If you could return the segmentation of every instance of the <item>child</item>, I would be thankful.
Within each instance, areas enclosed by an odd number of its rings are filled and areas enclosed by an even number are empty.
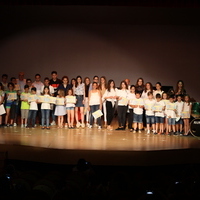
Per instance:
[[[35,127],[36,117],[38,109],[38,104],[37,106],[38,100],[38,96],[36,94],[36,90],[38,90],[34,87],[32,88],[31,89],[31,94],[28,99],[29,104],[30,102],[29,114],[28,112],[27,128],[30,128],[32,126],[33,129]]]
[[[160,82],[157,82],[155,86],[156,88],[157,89],[153,91],[153,95],[155,99],[156,98],[156,94],[160,94],[162,97],[162,93],[165,92],[161,90],[162,86]]]
[[[176,106],[174,100],[174,96],[170,96],[169,98],[169,102],[166,106],[167,117],[168,123],[168,132],[165,133],[168,134],[172,131],[173,131],[174,135],[176,130],[175,128],[176,114]]]
[[[74,128],[73,123],[74,125],[74,112],[75,114],[74,110],[75,108],[76,98],[74,102],[73,100],[71,101],[67,99],[71,99],[68,97],[74,98],[72,97],[76,97],[73,95],[73,89],[69,89],[67,93],[66,100],[66,105],[67,115],[68,127],[69,129],[73,129]]]
[[[2,115],[5,114],[5,110],[4,105],[3,106],[5,94],[3,88],[4,90],[3,85],[0,81],[0,108],[1,106],[0,115],[0,128],[2,125]]]
[[[49,127],[50,121],[49,123],[50,119],[50,103],[44,99],[44,103],[43,101],[41,105],[41,109],[42,121],[41,119],[42,125],[42,129],[46,129],[45,128],[49,130],[51,128]],[[50,97],[50,91],[49,86],[44,86],[43,92],[44,98],[46,98]]]
[[[176,116],[178,120],[176,120],[176,130],[177,134],[182,134],[183,128],[183,119],[181,117],[181,113],[183,109],[183,104],[184,104],[182,100],[182,95],[180,94],[178,95],[177,96],[177,100],[175,104],[176,104],[177,115]]]
[[[148,99],[146,100],[145,101],[146,118],[147,128],[147,134],[151,133],[150,132],[150,123],[152,126],[153,133],[155,133],[155,115],[152,109],[155,103],[155,100],[153,98],[153,94],[152,92],[148,92],[147,95],[148,95]]]
[[[182,118],[184,122],[184,135],[188,135],[189,131],[189,121],[191,113],[192,103],[191,104],[189,95],[185,95],[184,97],[184,101],[182,113]]]
[[[63,128],[63,123],[64,115],[66,115],[65,100],[65,94],[63,89],[59,89],[58,92],[56,103],[55,114],[55,116],[58,116],[58,128]]]
[[[102,99],[100,91],[98,89],[98,84],[95,82],[93,82],[92,85],[92,90],[89,91],[89,106],[88,110],[89,108],[91,115],[90,113],[90,124],[89,128],[92,128],[93,123],[94,119],[93,115],[91,114],[93,113],[98,110],[101,110],[102,108]],[[98,125],[98,129],[101,129],[101,117],[98,117],[97,120]]]
[[[165,132],[168,132],[168,122],[167,115],[166,106],[169,102],[168,95],[166,92],[163,92],[162,95],[162,101],[163,101],[165,105],[164,112],[164,121],[163,128]]]
[[[163,101],[161,101],[161,94],[156,94],[156,101],[154,105],[154,108],[153,109],[155,113],[156,127],[156,132],[153,134],[162,134],[164,131],[163,125],[164,121],[164,113],[165,105]],[[158,131],[159,129],[159,133]]]
[[[21,101],[21,126],[22,128],[27,126],[28,115],[30,106],[28,102],[29,88],[28,84],[27,86],[26,84],[24,87],[24,92],[22,92],[20,97]]]
[[[128,127],[131,133],[133,130],[133,126],[132,128],[133,122],[133,114],[134,116],[133,111],[133,109],[130,105],[133,100],[135,100],[136,96],[135,98],[135,86],[133,85],[131,85],[130,89],[130,93],[128,95],[127,99],[129,100],[128,115]]]
[[[14,118],[15,120],[16,110],[16,105],[17,93],[14,89],[14,85],[11,81],[9,84],[8,82],[8,90],[6,92],[6,109],[5,126],[12,126],[13,126]],[[8,123],[9,117],[10,119],[10,125]]]
[[[143,99],[141,98],[141,94],[140,92],[136,92],[135,97],[136,95],[136,99],[131,103],[131,107],[133,108],[134,118],[133,117],[134,126],[134,130],[133,132],[135,133],[138,127],[139,133],[141,133],[142,126],[143,120],[142,122],[143,117],[143,113],[144,103]]]

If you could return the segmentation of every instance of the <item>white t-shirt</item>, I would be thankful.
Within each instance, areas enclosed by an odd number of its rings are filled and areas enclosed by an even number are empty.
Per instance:
[[[45,103],[44,101],[41,105],[41,109],[50,109],[50,103]],[[44,95],[44,97],[49,97],[51,95]]]
[[[146,110],[147,108],[146,113],[146,115],[149,116],[154,116],[155,115],[153,109],[152,109],[156,101],[153,99],[151,100],[147,99],[146,101],[145,99],[144,106]]]
[[[144,102],[142,98],[137,99],[133,100],[133,104],[131,105],[138,105],[136,106],[138,107],[134,108],[133,109],[134,114],[140,115],[143,114],[143,108],[140,108],[139,105],[142,106],[144,106]]]
[[[42,90],[41,89],[42,86],[44,85],[41,81],[37,82],[35,80],[35,83],[34,81],[32,85],[35,87],[36,87],[37,91],[36,89],[36,94],[39,95],[41,95]]]
[[[154,105],[154,106],[158,106],[162,108],[163,109],[165,105],[165,104],[162,100],[158,102],[157,100]],[[155,116],[158,117],[164,117],[164,111],[163,110],[161,111],[155,111]]]
[[[135,99],[136,99],[135,94],[136,93],[129,93],[127,98],[129,101],[129,106],[131,102]],[[133,109],[130,105],[129,108],[129,109]]]
[[[180,117],[183,109],[184,102],[183,101],[179,102],[177,102],[179,101],[175,102],[177,113],[178,117]]]
[[[66,108],[75,107],[75,103],[71,103],[67,102],[67,96],[65,97],[66,101]],[[70,97],[71,97],[71,96],[70,95]],[[72,95],[72,97],[73,97],[73,96]]]
[[[49,91],[51,95],[54,94],[54,90],[53,86],[49,85],[48,88],[49,86]],[[43,84],[41,87],[41,92],[43,92],[45,86]]]
[[[189,106],[187,102],[184,102],[183,107],[183,112],[190,112],[190,107],[192,103],[189,103]]]
[[[118,105],[121,106],[127,106],[128,104],[128,99],[127,99],[130,92],[129,91],[125,89],[126,90],[117,90],[117,96],[122,97],[122,99],[118,101]]]
[[[167,118],[171,117],[172,118],[176,118],[176,114],[174,110],[169,109],[168,106],[169,104],[172,108],[173,106],[175,110],[176,108],[176,104],[174,103],[169,102],[167,106],[166,104],[166,110]]]
[[[111,88],[110,91],[110,92],[106,89],[105,93],[103,94],[102,101],[104,101],[105,99],[105,97],[116,96],[117,96],[117,90],[119,89],[114,88],[116,89]],[[106,102],[107,101],[111,101],[109,102],[116,101],[116,99],[108,99],[110,98],[106,99]]]

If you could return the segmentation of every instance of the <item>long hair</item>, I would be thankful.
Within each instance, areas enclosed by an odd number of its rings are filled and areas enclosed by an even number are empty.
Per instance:
[[[63,76],[62,79],[62,83],[65,78],[67,79],[67,85],[69,83],[69,79],[68,76]]]
[[[184,96],[184,103],[185,101],[185,97],[188,97],[188,107],[190,104],[191,100],[189,95],[187,94],[185,95]]]
[[[184,93],[185,89],[184,86],[184,82],[182,80],[178,80],[176,86],[175,94],[176,93],[179,91],[179,87],[178,86],[181,81],[182,85],[181,93]]]
[[[124,83],[126,87],[127,90],[128,88],[128,87],[127,83],[123,80],[124,81],[121,81],[120,85],[120,89],[122,89],[122,83]]]
[[[107,87],[108,92],[110,92],[111,87],[110,86],[112,82],[114,83],[114,87],[113,87],[115,90],[115,84],[114,80],[110,79],[108,82]]]
[[[147,82],[145,85],[145,91],[144,89],[145,93],[147,92],[147,88],[146,87],[148,83],[150,86],[150,91],[153,92],[153,86],[151,82]]]
[[[106,77],[105,76],[101,76],[100,80],[99,89],[102,90],[102,86],[101,79],[103,78],[105,82],[105,87],[107,90],[107,84]]]
[[[49,86],[44,86],[44,88],[42,94],[43,96],[45,93],[44,91],[47,87],[48,89],[48,95],[50,95],[50,91]]]
[[[4,87],[2,83],[0,81],[0,90],[3,90],[4,92]]]
[[[142,85],[141,85],[144,89],[144,79],[141,77],[137,79],[136,83],[135,87],[136,85],[136,89],[139,85],[138,84],[139,80],[142,80]]]
[[[82,77],[80,75],[76,77],[76,82],[75,87],[79,86],[78,85],[78,83],[77,79],[80,78],[81,80],[81,84],[82,82]]]
[[[59,89],[58,92],[58,96],[60,97],[64,97],[65,95],[65,91],[63,89]]]

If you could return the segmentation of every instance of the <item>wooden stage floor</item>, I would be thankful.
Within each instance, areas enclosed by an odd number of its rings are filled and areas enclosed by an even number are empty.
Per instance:
[[[32,129],[17,127],[0,128],[0,152],[7,152],[8,159],[59,164],[75,164],[79,158],[83,158],[95,165],[116,165],[137,166],[183,164],[200,164],[200,138],[189,136],[191,137],[178,136],[156,135],[151,134],[149,135],[144,131],[141,133],[131,133],[128,129],[124,131],[109,131],[104,128],[101,131],[96,128],[88,129],[90,128],[70,129],[65,128],[60,129],[53,127],[49,130],[43,130],[39,127]]]

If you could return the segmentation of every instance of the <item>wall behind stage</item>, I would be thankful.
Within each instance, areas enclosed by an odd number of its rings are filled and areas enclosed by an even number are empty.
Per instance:
[[[17,77],[18,72],[25,71],[25,77],[33,79],[36,73],[40,73],[43,78],[50,75],[51,71],[56,70],[60,78],[66,74],[70,79],[80,75],[83,77],[89,76],[91,80],[94,75],[102,76],[105,75],[107,79],[114,79],[118,87],[121,80],[128,78],[131,80],[131,84],[135,84],[137,78],[143,77],[145,82],[150,81],[154,84],[159,81],[166,86],[175,86],[178,79],[184,80],[186,90],[195,100],[200,101],[200,95],[199,91],[200,85],[199,77],[200,73],[199,67],[200,59],[199,53],[200,39],[199,40],[200,30],[199,26],[187,24],[174,25],[168,24],[148,24],[112,23],[89,23],[58,23],[47,21],[44,23],[31,23],[27,25],[27,22],[21,21],[18,28],[1,39],[0,50],[0,60],[1,74],[5,73],[9,74],[9,77],[13,76]]]

